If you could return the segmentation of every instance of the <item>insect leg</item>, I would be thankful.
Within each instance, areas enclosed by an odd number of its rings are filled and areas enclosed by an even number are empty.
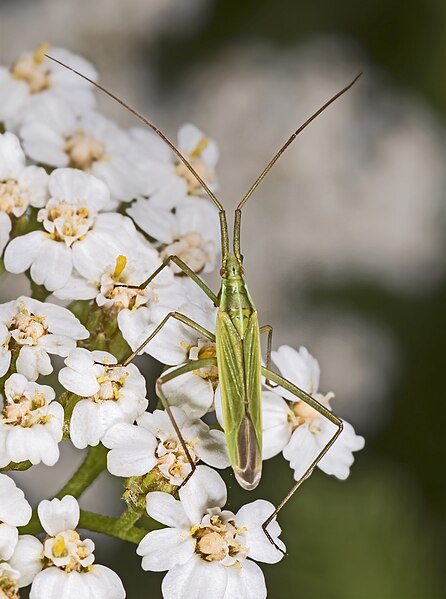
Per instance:
[[[171,317],[189,326],[207,338],[214,342],[215,340],[215,335],[188,317],[178,312],[169,312],[156,328],[147,338],[123,363],[115,366],[126,366],[133,361],[133,360],[152,340],[161,330],[166,324]]]
[[[172,371],[159,377],[156,382],[156,391],[158,396],[170,419],[184,452],[191,467],[191,471],[186,477],[180,486],[182,486],[187,482],[194,472],[196,468],[195,463],[191,456],[186,443],[176,422],[166,397],[162,389],[163,384],[193,370],[195,370],[206,367],[215,366],[217,362],[216,358],[203,358],[183,365]]]
[[[259,328],[260,334],[267,332],[267,356],[266,360],[267,364],[267,369],[271,371],[271,361],[272,343],[273,327],[270,325],[264,325]],[[266,378],[265,384],[271,388],[275,388],[279,385],[274,385],[270,382],[268,378]]]
[[[303,401],[337,426],[338,430],[334,434],[328,442],[314,459],[308,468],[273,512],[262,525],[263,530],[268,539],[276,548],[280,550],[275,543],[267,529],[268,526],[301,485],[311,474],[318,463],[330,449],[343,430],[343,422],[318,401],[283,377],[276,373],[262,366],[262,374],[277,384],[297,397],[298,399]]]
[[[178,266],[185,274],[195,282],[212,301],[216,307],[218,304],[218,298],[212,291],[185,262],[175,255],[170,255],[164,261],[144,282],[139,285],[117,285],[120,287],[124,287],[141,290],[145,289],[160,272],[172,262]]]
[[[216,365],[216,358],[205,358],[207,359],[195,360],[181,366],[169,373],[162,375],[156,380],[156,391],[167,413],[189,463],[191,467],[191,472],[182,483],[183,484],[187,481],[195,470],[195,464],[191,456],[186,443],[176,422],[166,398],[162,390],[162,384],[192,370]],[[215,335],[191,319],[184,315],[176,312],[171,312],[165,317],[149,337],[123,362],[122,366],[128,365],[138,354],[161,330],[171,317],[187,325],[212,341],[215,341]]]

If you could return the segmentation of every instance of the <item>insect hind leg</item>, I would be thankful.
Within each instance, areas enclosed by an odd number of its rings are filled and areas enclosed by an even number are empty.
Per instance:
[[[278,374],[262,366],[262,374],[273,381],[279,386],[290,392],[297,398],[313,408],[332,423],[337,426],[337,430],[326,444],[313,460],[307,469],[272,513],[262,524],[262,528],[266,536],[276,549],[284,553],[282,549],[276,544],[267,529],[269,525],[274,519],[302,484],[311,474],[319,462],[326,454],[343,431],[343,421],[310,395]]]
[[[273,327],[270,325],[264,325],[259,328],[260,334],[267,333],[267,359],[266,357],[267,365],[267,369],[271,371],[272,362],[271,364],[272,343]],[[279,385],[272,384],[270,380],[267,377],[265,383],[269,388],[275,388]]]
[[[186,443],[182,435],[179,427],[175,419],[170,406],[162,389],[163,384],[191,371],[206,367],[215,366],[217,362],[216,358],[204,358],[202,359],[196,360],[183,365],[172,371],[160,376],[156,382],[156,389],[157,395],[166,411],[179,440],[191,468],[191,472],[186,477],[181,484],[180,487],[184,486],[196,470],[196,465],[190,454]]]

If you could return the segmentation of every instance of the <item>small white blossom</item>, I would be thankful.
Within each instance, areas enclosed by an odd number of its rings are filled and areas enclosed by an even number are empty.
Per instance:
[[[9,239],[9,235],[12,227],[12,219],[19,218],[25,214],[29,206],[40,207],[44,206],[47,198],[47,186],[48,176],[44,169],[36,166],[26,166],[25,155],[16,136],[9,131],[0,136],[0,256]]]
[[[0,467],[4,467],[11,462],[19,462],[29,460],[33,464],[43,463],[49,466],[54,465],[59,458],[59,450],[58,443],[62,440],[64,412],[63,407],[58,403],[54,401],[55,391],[50,386],[29,382],[22,374],[14,373],[5,381],[4,392],[5,397],[2,403],[2,410],[0,416]]]
[[[166,144],[154,134],[144,128],[134,128],[131,132],[140,149],[136,152],[135,160],[140,169],[142,178],[141,195],[151,197],[153,204],[165,209],[170,209],[177,206],[189,196],[204,196],[205,192],[190,171],[173,154]],[[177,147],[212,190],[217,189],[215,167],[218,160],[218,149],[216,143],[208,138],[194,125],[186,124],[179,129]]]
[[[261,499],[244,506],[235,514],[221,508],[225,505],[227,497],[225,484],[218,473],[205,466],[198,466],[196,471],[187,483],[179,491],[179,501],[167,493],[156,492],[147,494],[147,514],[169,527],[148,533],[138,546],[137,552],[142,558],[143,570],[161,571],[168,570],[162,584],[163,599],[174,599],[206,597],[210,599],[232,599],[239,596],[248,599],[262,599],[266,597],[266,588],[263,574],[260,568],[253,560],[276,564],[282,557],[282,553],[271,544],[263,532],[261,525],[274,510],[273,504]],[[267,529],[277,545],[284,550],[284,545],[278,537],[281,531],[275,519]]]
[[[114,239],[113,243],[104,245],[95,255],[94,261],[87,254],[81,258],[81,269],[84,277],[75,271],[64,287],[54,292],[59,299],[96,299],[96,303],[105,310],[118,313],[118,325],[125,339],[131,346],[134,336],[144,335],[148,325],[161,320],[169,311],[174,310],[184,301],[184,292],[180,283],[175,280],[171,269],[165,267],[145,289],[130,288],[141,284],[160,266],[161,262],[158,252],[138,233],[132,221],[125,217],[121,231],[122,235]]]
[[[33,537],[25,536],[20,538],[18,550],[10,563],[26,573],[21,583],[21,587],[32,581],[30,599],[59,599],[63,597],[73,597],[97,599],[124,599],[125,591],[117,574],[107,567],[94,564],[94,543],[89,539],[82,540],[76,529],[79,522],[80,512],[77,500],[71,496],[66,496],[61,500],[57,499],[41,501],[38,507],[38,514],[42,525],[47,535],[43,545],[36,539],[32,541]]]
[[[294,479],[299,480],[316,457],[336,432],[337,427],[313,408],[278,386],[273,392],[264,391],[262,404],[263,420],[263,459],[269,459],[282,451],[294,472]],[[303,346],[297,351],[288,346],[281,346],[276,352],[272,352],[272,359],[283,376],[311,395],[330,410],[329,402],[334,396],[332,392],[324,396],[318,392],[320,369],[317,361]],[[347,479],[353,460],[353,452],[364,448],[364,438],[356,434],[352,426],[343,420],[344,430],[324,457],[319,461],[318,466],[322,471],[341,479]]]
[[[52,291],[65,286],[75,268],[82,274],[83,265],[99,252],[108,244],[112,245],[123,235],[124,223],[127,219],[123,215],[112,213],[99,214],[100,210],[104,209],[109,201],[109,191],[104,183],[91,175],[75,169],[66,169],[54,170],[49,179],[50,198],[44,207],[39,211],[37,220],[43,224],[41,229],[13,239],[5,250],[5,268],[12,273],[21,273],[29,268],[32,280]]]
[[[96,72],[90,63],[80,57],[62,48],[53,48],[45,45],[40,47],[33,53],[24,53],[8,68],[0,67],[0,122],[6,123],[9,129],[19,126],[27,108],[34,106],[45,98],[50,97],[57,99],[60,103],[71,106],[74,110],[81,112],[94,106],[95,100],[90,84],[66,69],[45,57],[46,53],[78,70],[94,80],[98,77]]]
[[[59,381],[66,389],[82,398],[75,406],[70,421],[70,437],[75,447],[81,449],[90,445],[95,446],[100,442],[108,429],[113,425],[119,422],[126,422],[133,423],[135,419],[143,413],[147,407],[145,379],[134,364],[130,364],[125,367],[112,367],[117,363],[116,358],[107,352],[97,351],[90,352],[82,348],[77,348],[71,352],[65,361],[66,367],[61,369],[59,373]]]
[[[108,204],[107,209],[116,208],[118,201],[130,201],[138,195],[138,173],[132,159],[134,142],[129,134],[97,112],[91,111],[78,115],[68,106],[63,106],[53,98],[47,98],[32,109],[27,110],[25,123],[19,132],[27,155],[38,162],[55,167],[71,167],[90,173],[106,183],[114,201]]]
[[[22,490],[18,488],[13,480],[4,474],[0,474],[0,560],[9,560],[11,557],[17,544],[18,536],[17,526],[24,526],[29,522],[32,512],[31,507],[26,499]]]
[[[75,316],[67,309],[50,303],[44,303],[28,297],[22,296],[15,300],[0,305],[0,376],[5,375],[11,364],[11,350],[19,352],[15,366],[18,373],[23,374],[29,381],[35,381],[39,374],[47,375],[54,371],[48,354],[53,354],[65,357],[76,345],[77,340],[84,339],[89,336],[88,332]]]
[[[145,413],[137,419],[137,426],[126,423],[118,424],[109,429],[103,439],[103,444],[111,450],[107,457],[108,470],[114,475],[123,477],[144,475],[156,468],[171,485],[180,485],[191,472],[191,466],[166,411],[156,410],[152,413]],[[190,456],[195,463],[201,460],[215,468],[226,468],[230,464],[226,448],[225,436],[222,431],[212,430],[201,420],[193,421],[187,418],[183,410],[172,407],[172,413],[186,443]]]
[[[3,599],[20,599],[19,592],[19,586],[20,572],[14,569],[6,562],[0,562],[0,596]]]
[[[175,255],[182,259],[195,273],[206,272],[211,272],[215,267],[220,249],[218,212],[215,206],[210,203],[194,198],[188,197],[176,208],[175,213],[159,206],[151,199],[140,198],[126,211],[141,229],[160,243],[159,249],[162,258],[166,258],[170,255]],[[183,272],[173,264],[174,271],[178,274]]]

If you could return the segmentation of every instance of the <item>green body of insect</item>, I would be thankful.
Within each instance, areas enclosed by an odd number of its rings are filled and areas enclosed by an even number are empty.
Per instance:
[[[219,299],[219,307],[216,324],[216,337],[217,359],[224,426],[229,456],[237,480],[244,489],[251,490],[257,486],[261,478],[262,462],[261,384],[261,366],[260,335],[257,312],[248,291],[244,278],[241,262],[234,255],[229,254],[222,264],[222,283]]]

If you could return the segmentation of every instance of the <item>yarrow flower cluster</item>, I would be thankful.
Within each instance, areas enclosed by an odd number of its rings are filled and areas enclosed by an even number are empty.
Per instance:
[[[261,599],[267,594],[264,576],[257,562],[277,563],[285,552],[273,505],[265,499],[247,503],[235,513],[226,509],[227,489],[218,471],[230,466],[223,427],[216,345],[213,340],[217,308],[182,271],[182,262],[196,275],[213,271],[220,262],[218,212],[190,171],[155,134],[143,128],[122,129],[97,112],[93,86],[46,57],[47,52],[96,81],[96,71],[86,60],[63,49],[44,46],[21,56],[0,71],[0,270],[27,278],[31,292],[0,305],[0,469],[24,471],[39,463],[51,467],[59,461],[62,441],[88,451],[84,462],[55,498],[42,500],[34,511],[10,475],[0,473],[0,597],[19,599],[21,587],[31,586],[30,599],[69,597],[120,599],[126,594],[118,574],[94,561],[94,542],[78,533],[77,527],[107,534],[135,543],[144,570],[166,571],[161,590],[166,599],[198,598],[223,599],[238,597]],[[336,427],[324,416],[286,390],[263,381],[263,460],[282,452],[298,481],[334,435]],[[306,349],[282,346],[271,355],[279,372],[329,410],[334,395],[319,392],[319,364]],[[180,127],[177,146],[212,192],[217,190],[218,145],[192,124]],[[122,496],[127,505],[119,518],[81,510],[77,499],[106,467],[113,476],[125,478]],[[348,477],[355,453],[365,442],[345,420],[343,432],[317,465],[323,472],[344,479]],[[148,353],[164,365],[166,376],[181,365],[187,365],[187,372],[163,384],[159,403],[133,359],[136,353]],[[199,324],[196,330],[186,324],[185,317]],[[270,518],[267,537],[261,525]]]

